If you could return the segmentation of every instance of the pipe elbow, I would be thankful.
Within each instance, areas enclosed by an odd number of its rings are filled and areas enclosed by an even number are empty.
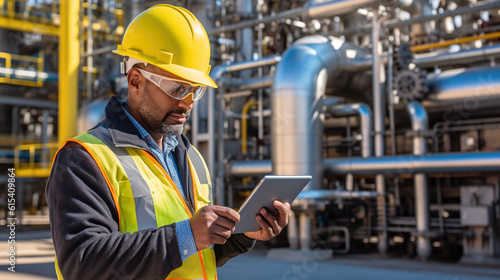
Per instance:
[[[367,118],[370,119],[372,114],[371,108],[366,104],[364,103],[357,103],[354,105],[354,109],[356,109],[360,116],[361,117]]]
[[[423,131],[428,129],[428,117],[427,113],[425,109],[421,103],[417,101],[413,101],[408,104],[407,105],[407,110],[410,116],[413,131]]]

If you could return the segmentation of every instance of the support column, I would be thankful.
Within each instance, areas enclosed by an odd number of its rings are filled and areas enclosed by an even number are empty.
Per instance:
[[[76,135],[77,131],[78,92],[78,80],[80,53],[79,44],[79,17],[80,1],[65,0],[60,2],[60,19],[61,17],[59,44],[59,94],[58,107],[59,111],[58,118],[58,136],[59,144],[62,145],[68,139]]]

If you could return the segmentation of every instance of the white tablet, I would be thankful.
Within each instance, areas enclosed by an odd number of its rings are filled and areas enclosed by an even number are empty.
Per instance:
[[[240,233],[257,231],[261,228],[256,219],[256,215],[259,214],[260,208],[265,207],[270,212],[274,214],[278,212],[273,203],[274,200],[278,200],[284,203],[287,202],[291,204],[298,195],[309,182],[312,178],[312,176],[288,176],[266,175],[254,189],[248,198],[243,203],[238,213],[240,214],[240,221],[236,224],[234,233]]]

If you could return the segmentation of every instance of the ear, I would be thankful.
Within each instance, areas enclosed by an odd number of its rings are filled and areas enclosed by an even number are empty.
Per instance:
[[[129,96],[132,95],[137,95],[141,92],[140,90],[144,85],[143,79],[142,75],[140,75],[139,71],[133,68],[132,68],[127,75],[127,80],[129,92]]]

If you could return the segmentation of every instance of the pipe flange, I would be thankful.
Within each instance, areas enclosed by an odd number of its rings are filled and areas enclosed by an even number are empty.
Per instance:
[[[396,90],[399,97],[403,102],[408,103],[414,100],[422,100],[425,96],[428,91],[427,75],[425,71],[416,68],[412,70],[404,69],[396,73],[394,80],[394,89]]]

